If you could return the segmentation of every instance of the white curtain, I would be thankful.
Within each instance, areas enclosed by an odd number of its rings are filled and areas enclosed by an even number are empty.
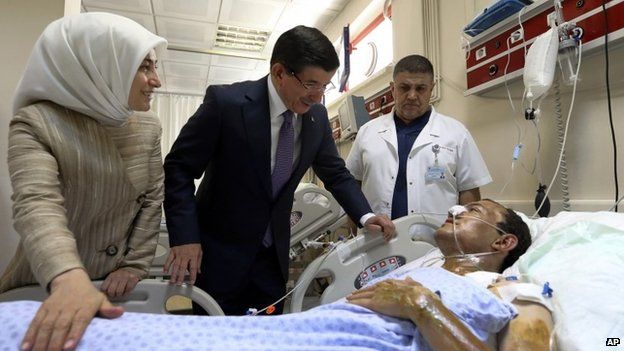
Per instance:
[[[171,94],[157,94],[154,99],[152,106],[152,110],[159,118],[161,122],[163,131],[162,136],[161,147],[163,159],[169,152],[181,129],[187,121],[196,111],[203,101],[203,97],[198,96]]]

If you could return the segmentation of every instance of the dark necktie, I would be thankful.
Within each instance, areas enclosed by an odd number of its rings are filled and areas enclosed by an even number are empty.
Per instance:
[[[284,119],[279,132],[274,169],[272,175],[272,189],[273,199],[276,199],[283,187],[290,178],[292,171],[294,144],[293,111],[287,110],[282,115]],[[270,224],[263,239],[263,243],[265,247],[269,247],[273,241]]]

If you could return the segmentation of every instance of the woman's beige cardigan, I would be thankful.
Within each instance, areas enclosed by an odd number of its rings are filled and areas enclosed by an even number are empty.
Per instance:
[[[59,274],[77,267],[83,267],[92,279],[103,279],[109,273],[122,266],[145,278],[155,252],[163,198],[163,175],[160,143],[161,127],[155,116],[144,114],[132,116],[124,127],[107,127],[86,116],[50,102],[41,102],[21,109],[10,122],[8,164],[13,190],[13,208],[14,226],[21,239],[16,253],[0,280],[0,292],[36,282],[45,287]]]

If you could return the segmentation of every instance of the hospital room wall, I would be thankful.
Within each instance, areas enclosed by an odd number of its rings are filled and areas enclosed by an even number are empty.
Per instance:
[[[459,34],[463,26],[473,18],[476,12],[490,4],[489,0],[470,1],[450,1],[440,0],[440,13],[441,63],[438,71],[442,77],[442,99],[436,108],[441,111],[462,121],[472,133],[495,181],[482,189],[483,196],[501,200],[528,213],[532,211],[535,194],[539,181],[549,183],[555,171],[559,155],[553,88],[541,106],[542,114],[539,124],[542,145],[540,153],[543,167],[541,180],[523,169],[522,164],[517,164],[511,181],[503,193],[499,193],[510,177],[513,146],[517,143],[517,129],[504,85],[479,96],[464,97],[465,84],[465,72],[464,55],[460,48]],[[604,64],[605,56],[601,50],[596,50],[583,57],[578,86],[566,144],[566,155],[572,211],[603,210],[609,208],[614,202],[613,150],[609,127]],[[624,154],[624,95],[624,61],[617,59],[624,54],[624,45],[620,42],[619,47],[610,46],[610,74],[614,127],[618,141],[620,196],[623,192]],[[537,144],[535,128],[517,112],[515,120],[524,132],[522,160],[529,170],[532,166]],[[561,189],[557,178],[550,195],[552,206],[551,215],[560,210]],[[521,109],[522,81],[518,79],[509,85],[516,109]],[[570,104],[572,88],[561,86],[561,103],[565,119]]]
[[[7,139],[9,122],[12,116],[11,109],[13,94],[31,51],[32,47],[46,25],[58,18],[63,17],[64,13],[76,13],[80,11],[80,1],[74,0],[69,1],[59,0],[0,0],[0,42],[2,46],[0,53],[0,74],[2,78],[0,86],[0,132],[2,136],[0,140],[0,192],[0,253],[0,275],[15,252],[19,238],[12,225],[12,213],[10,197],[12,193],[6,161],[7,155]]]
[[[471,132],[487,164],[494,181],[481,189],[483,197],[494,198],[532,215],[534,198],[539,181],[549,183],[555,171],[559,155],[553,91],[543,102],[541,108],[543,112],[539,122],[539,131],[541,138],[541,178],[538,170],[532,174],[524,169],[531,171],[537,148],[537,134],[532,124],[517,113],[514,119],[504,86],[496,88],[484,94],[465,97],[463,93],[466,89],[464,54],[460,46],[460,31],[476,13],[488,5],[491,0],[438,0],[439,11],[440,63],[435,69],[441,77],[441,100],[435,105],[438,111],[462,121]],[[609,208],[614,200],[613,154],[609,126],[604,71],[604,54],[598,49],[582,58],[581,79],[578,86],[566,144],[566,155],[572,210],[579,211],[603,210]],[[421,1],[407,0],[393,0],[394,62],[407,54],[423,52],[423,46],[417,38],[422,35],[422,27],[417,25],[422,16]],[[610,47],[611,90],[614,125],[618,141],[620,196],[624,193],[624,157],[624,134],[618,132],[624,129],[624,61],[616,59],[624,54],[624,44],[617,47]],[[521,109],[521,98],[524,87],[520,78],[508,84],[517,111]],[[521,141],[524,145],[520,160],[511,173],[512,151],[518,139],[516,123],[524,135]],[[552,204],[551,215],[561,210],[561,192],[558,178],[549,196]],[[386,87],[391,75],[387,74],[385,78],[367,86],[356,94],[367,96]],[[561,90],[561,103],[565,119],[571,98],[571,88],[563,86]],[[339,143],[340,154],[345,158],[350,150],[351,142]],[[337,108],[336,104],[329,106],[330,116],[336,115]],[[501,192],[508,180],[508,186]]]

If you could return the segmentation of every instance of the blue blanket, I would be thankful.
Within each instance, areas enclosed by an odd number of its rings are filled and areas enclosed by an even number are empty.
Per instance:
[[[79,346],[80,350],[429,350],[428,346],[412,322],[378,314],[367,309],[340,300],[305,312],[280,316],[232,317],[212,317],[145,314],[128,312],[118,319],[111,320],[96,318],[89,326]],[[422,268],[399,274],[391,274],[380,279],[411,277],[430,289],[439,293],[444,304],[448,307],[482,340],[502,329],[516,314],[515,307],[501,301],[488,291],[474,284],[470,279],[458,276],[439,268]],[[16,349],[39,305],[37,302],[21,301],[0,304],[0,349]]]

